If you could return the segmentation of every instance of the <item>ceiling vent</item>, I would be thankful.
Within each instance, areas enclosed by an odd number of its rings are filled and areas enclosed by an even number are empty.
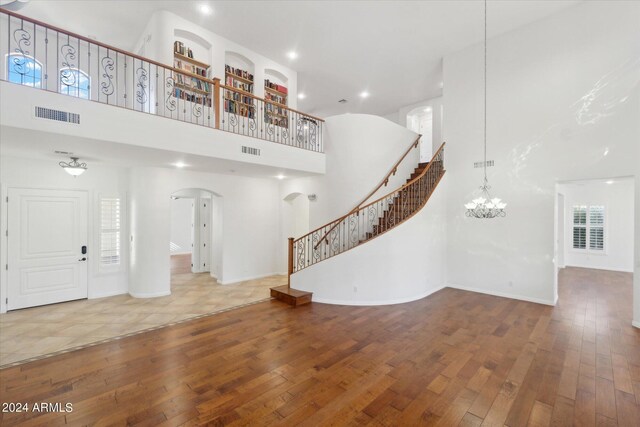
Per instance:
[[[481,168],[484,166],[484,162],[482,161],[478,161],[480,162],[474,162],[474,168]],[[486,161],[486,167],[490,167],[494,166],[494,160],[490,160]]]
[[[246,146],[242,146],[242,153],[251,155],[260,156],[260,149],[255,148]]]
[[[56,150],[53,152],[56,154],[67,156],[69,156],[73,155],[73,152],[64,151]]]
[[[35,117],[45,119],[68,123],[76,124],[80,124],[80,115],[76,113],[72,113],[59,110],[52,109],[41,107],[35,106]]]

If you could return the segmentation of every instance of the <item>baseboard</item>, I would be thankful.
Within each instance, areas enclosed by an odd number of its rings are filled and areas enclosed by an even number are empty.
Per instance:
[[[135,298],[153,298],[158,297],[167,296],[171,294],[170,290],[166,291],[164,291],[153,293],[137,293],[129,291],[129,295],[130,295]]]
[[[640,328],[640,321],[632,321],[632,326],[637,327],[635,328]]]
[[[568,264],[563,267],[569,267],[587,269],[591,269],[607,271],[618,272],[632,273],[635,271],[632,269],[616,268],[596,267],[592,266],[572,265],[568,265]]]
[[[313,301],[314,302],[336,305],[359,306],[369,306],[392,305],[410,302],[422,299],[445,288],[447,286],[443,286],[429,290],[415,296],[397,299],[381,301],[362,301],[340,300],[321,298],[316,297],[314,292]]]
[[[482,289],[451,284],[448,284],[447,287],[455,289],[485,294],[495,296],[530,302],[540,304],[552,306],[556,304],[557,300],[553,301],[543,299],[527,297],[525,296],[508,293],[501,292],[489,291]]]
[[[260,274],[262,275],[249,276],[242,278],[235,278],[231,280],[219,281],[218,283],[221,285],[228,285],[246,281],[259,279],[272,276],[285,274],[287,273],[270,272],[272,273]]]

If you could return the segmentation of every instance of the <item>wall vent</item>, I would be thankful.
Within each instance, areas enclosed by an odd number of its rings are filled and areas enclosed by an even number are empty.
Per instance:
[[[480,162],[474,162],[474,168],[481,168],[484,166],[484,162],[482,161],[478,161]],[[487,163],[486,165],[487,167],[491,167],[494,166],[494,160],[487,160],[486,163]]]
[[[59,110],[52,109],[41,107],[35,106],[35,117],[69,123],[76,124],[80,124],[80,115],[76,113],[72,113]]]
[[[260,156],[260,149],[255,148],[246,146],[242,146],[242,153],[251,155]]]

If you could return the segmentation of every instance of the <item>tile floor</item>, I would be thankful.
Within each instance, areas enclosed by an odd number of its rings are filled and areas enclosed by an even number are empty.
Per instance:
[[[125,295],[89,300],[82,300],[14,311],[0,315],[0,366],[35,358],[61,351],[76,348],[176,322],[269,298],[269,288],[286,284],[286,276],[275,276],[221,286],[207,273],[197,274],[187,273],[172,275],[172,294],[166,297],[139,299]]]

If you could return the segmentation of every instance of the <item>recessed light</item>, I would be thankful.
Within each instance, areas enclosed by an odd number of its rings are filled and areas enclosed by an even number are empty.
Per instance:
[[[297,59],[298,55],[297,52],[293,51],[289,51],[287,54],[287,56],[290,60],[294,60]]]
[[[431,107],[426,107],[424,110],[424,112],[430,112],[432,110]]]
[[[297,99],[304,99],[306,98],[306,94],[302,93],[298,93],[297,97],[299,98]]]
[[[199,6],[199,8],[200,12],[205,15],[211,15],[213,11],[211,7],[207,4],[203,4]]]
[[[360,93],[360,97],[364,99],[364,98],[368,98],[370,96],[369,92],[365,91],[364,91]]]
[[[286,176],[282,174],[280,174],[276,176],[277,179],[282,180],[285,178],[286,178]]]
[[[187,166],[185,163],[181,162],[178,162],[174,163],[174,166],[178,168],[183,168]]]
[[[607,156],[609,154],[609,150],[610,149],[606,148],[603,154],[603,156]]]
[[[607,183],[605,184],[609,184],[610,185],[615,183],[615,181],[613,180],[609,180],[605,182]]]
[[[440,82],[439,85],[440,88],[443,88],[444,87],[444,83],[442,82]]]

